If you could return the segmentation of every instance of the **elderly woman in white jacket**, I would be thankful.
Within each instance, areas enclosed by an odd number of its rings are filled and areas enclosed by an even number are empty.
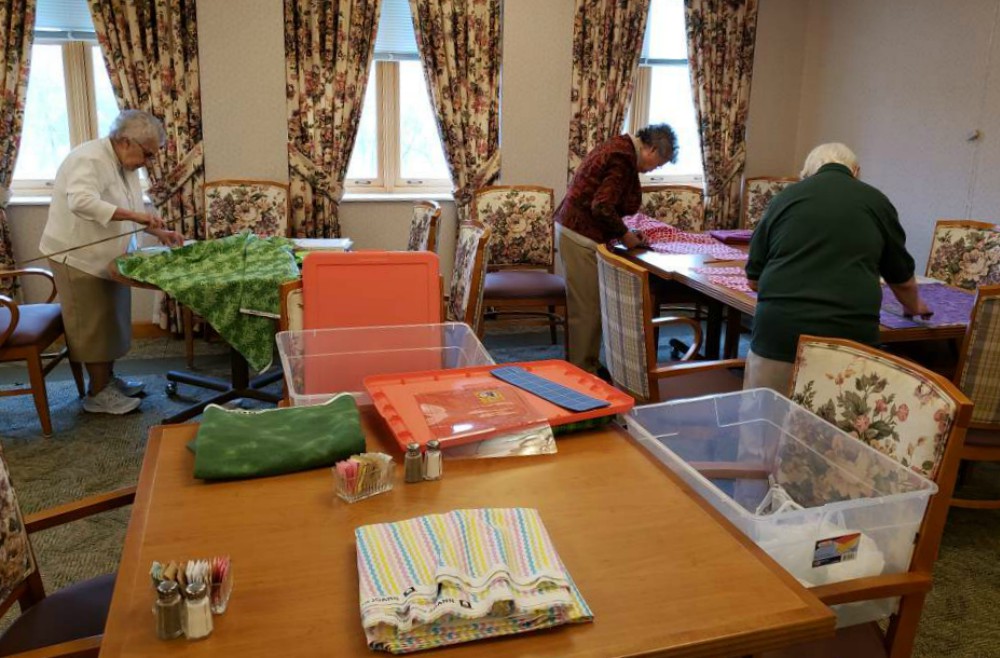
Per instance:
[[[86,412],[124,414],[139,407],[142,383],[128,381],[114,375],[114,361],[128,353],[131,340],[131,288],[111,280],[108,269],[110,261],[128,250],[132,232],[141,227],[167,245],[183,244],[183,236],[167,229],[160,218],[145,211],[138,170],[165,144],[166,135],[161,122],[149,113],[126,109],[114,121],[108,137],[84,143],[72,151],[63,162],[56,175],[47,223],[40,244],[42,254],[51,254],[107,238],[118,238],[56,256],[49,260],[59,291],[70,360],[85,364],[89,379],[89,389],[83,405]]]

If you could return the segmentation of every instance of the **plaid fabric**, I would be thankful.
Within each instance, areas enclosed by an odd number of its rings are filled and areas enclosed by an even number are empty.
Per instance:
[[[427,207],[415,205],[413,209],[413,213],[411,223],[407,251],[426,251],[428,248],[431,229],[431,218],[433,210]]]
[[[974,402],[972,421],[987,423],[1000,423],[1000,296],[981,297],[979,309],[971,321],[971,335],[965,364],[959,378],[959,386]]]
[[[24,528],[16,495],[11,481],[7,464],[0,449],[0,601],[4,601],[35,569],[29,543],[28,536]]]
[[[650,397],[643,311],[643,289],[641,277],[598,257],[598,268],[605,361],[616,385],[639,399],[647,401]]]

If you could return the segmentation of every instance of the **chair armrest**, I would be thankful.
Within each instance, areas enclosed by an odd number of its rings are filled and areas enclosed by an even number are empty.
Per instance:
[[[57,657],[68,658],[96,658],[99,654],[102,635],[95,635],[24,652],[9,655],[9,658],[53,658]]]
[[[701,324],[689,318],[681,316],[662,316],[652,319],[651,324],[655,327],[671,324],[683,324],[688,326],[693,330],[694,338],[687,352],[681,357],[680,361],[684,362],[688,361],[701,349],[702,341],[702,331]]]
[[[929,592],[932,587],[932,578],[929,573],[907,572],[908,573],[891,574],[860,578],[810,588],[810,592],[827,605],[834,605],[853,602]]]
[[[13,278],[30,275],[41,276],[48,279],[51,285],[51,291],[49,296],[45,303],[49,303],[53,301],[56,295],[56,285],[54,277],[50,271],[40,268],[22,268],[11,270],[0,270],[0,280],[7,278]]]
[[[657,378],[672,377],[718,369],[745,368],[745,359],[723,359],[725,360],[705,361],[694,361],[679,363],[675,365],[658,367],[652,372],[653,376]]]
[[[0,335],[0,346],[2,346],[15,330],[19,321],[19,311],[18,306],[10,296],[0,295],[0,307],[6,307],[10,313],[10,324]]]
[[[95,495],[78,500],[25,516],[24,525],[27,532],[31,533],[43,530],[83,518],[102,512],[132,504],[135,498],[136,487],[132,486],[107,493]]]

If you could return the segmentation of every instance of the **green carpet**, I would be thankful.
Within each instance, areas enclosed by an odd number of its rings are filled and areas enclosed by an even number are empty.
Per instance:
[[[146,381],[148,394],[138,412],[122,417],[84,414],[73,385],[64,370],[53,372],[48,387],[55,434],[46,440],[40,436],[37,418],[30,396],[0,399],[0,437],[25,514],[94,493],[136,483],[149,427],[186,403],[166,397],[161,373],[169,367],[178,367],[179,344],[171,341],[139,341],[129,358],[118,369]],[[1000,658],[1000,624],[995,611],[1000,610],[1000,512],[953,510],[950,515],[935,573],[936,583],[924,609],[915,656],[930,658]],[[48,592],[70,583],[114,570],[119,560],[129,512],[127,508],[33,535],[33,543]],[[547,332],[524,334],[501,334],[487,337],[487,347],[499,362],[563,357],[561,348],[548,345]],[[1000,496],[1000,468],[989,465],[973,470],[965,486],[971,494]],[[214,374],[226,373],[226,360],[220,346],[210,346],[211,356],[200,356],[198,363]],[[11,384],[23,377],[17,369],[0,368],[0,385]],[[181,395],[199,395],[194,390],[181,386]],[[10,613],[0,625],[5,627],[11,617]]]

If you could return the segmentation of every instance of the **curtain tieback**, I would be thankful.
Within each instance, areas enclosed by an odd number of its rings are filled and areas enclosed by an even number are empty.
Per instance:
[[[304,179],[311,187],[313,192],[327,198],[334,204],[339,204],[344,194],[343,184],[334,177],[328,175],[307,156],[303,153],[293,144],[288,144],[289,168],[296,174]]]
[[[745,150],[742,148],[727,161],[715,168],[714,175],[710,176],[706,188],[706,196],[715,196],[725,189],[733,179],[741,175],[745,164]]]
[[[10,201],[12,194],[10,188],[2,186],[0,186],[0,210],[5,209],[8,205]]]
[[[499,173],[501,161],[500,152],[498,147],[481,166],[477,174],[471,177],[469,183],[465,186],[453,188],[453,196],[457,206],[461,207],[471,203],[476,190],[487,185],[495,179]]]
[[[204,170],[204,163],[203,142],[198,142],[173,169],[168,172],[161,180],[150,186],[147,193],[157,207],[164,205],[188,180],[198,172]]]

